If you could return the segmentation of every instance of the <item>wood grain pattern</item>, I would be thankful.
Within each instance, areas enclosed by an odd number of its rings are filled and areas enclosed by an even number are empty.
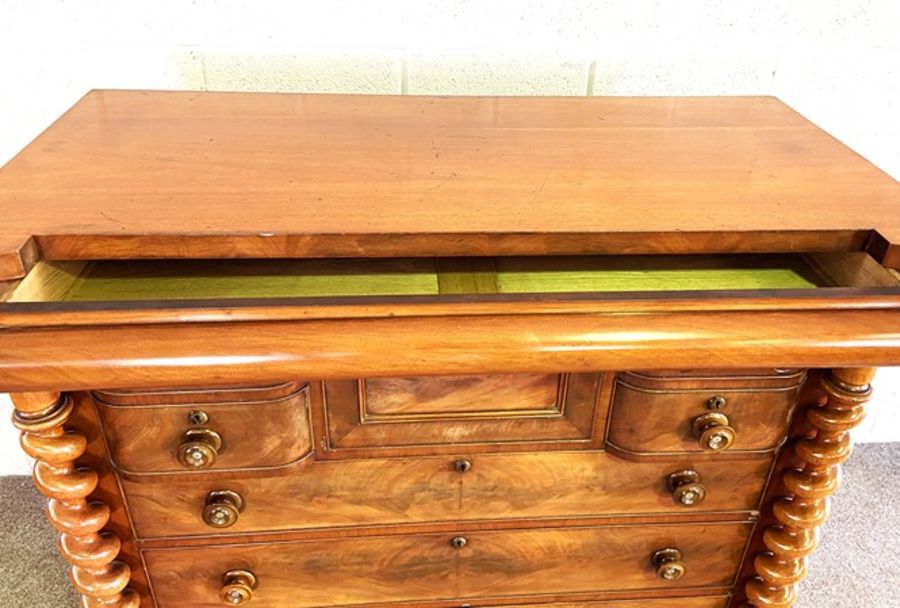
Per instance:
[[[67,431],[65,427],[74,409],[74,401],[66,395],[24,395],[11,395],[15,407],[14,424],[22,431],[21,444],[24,451],[35,460],[34,483],[38,490],[48,498],[47,512],[50,522],[59,533],[59,547],[63,556],[71,565],[71,579],[85,607],[136,608],[141,607],[141,598],[129,585],[132,573],[129,565],[117,559],[122,549],[122,538],[106,529],[111,517],[110,505],[94,500],[88,500],[96,491],[101,479],[96,471],[75,463],[87,451],[88,439],[85,435]],[[40,404],[39,398],[54,397]]]
[[[802,376],[790,378],[779,387],[733,389],[734,383],[725,378],[711,382],[707,379],[694,379],[692,389],[681,379],[678,388],[667,388],[665,382],[655,382],[656,388],[641,387],[630,383],[631,376],[621,374],[616,381],[607,434],[607,442],[618,449],[635,453],[658,452],[672,453],[704,451],[692,429],[694,419],[710,412],[707,406],[708,399],[719,397],[725,399],[725,405],[717,411],[727,416],[736,433],[734,445],[728,449],[732,452],[773,450],[781,444],[787,434],[787,426],[794,408]],[[747,381],[738,379],[737,385],[748,385]]]
[[[123,471],[150,473],[173,472],[189,473],[176,456],[188,429],[209,428],[220,434],[224,444],[211,468],[220,469],[273,467],[297,461],[309,454],[312,448],[306,390],[301,390],[273,400],[205,403],[202,396],[199,403],[191,403],[197,392],[179,393],[192,399],[186,402],[163,405],[110,405],[101,400],[110,393],[96,392],[95,397],[113,463]],[[208,423],[198,424],[189,420],[190,412],[203,411],[208,417]],[[148,395],[132,394],[131,399],[145,400]],[[225,396],[221,389],[210,389],[214,395]]]
[[[0,349],[0,390],[93,389],[108,387],[208,386],[212,383],[279,383],[300,373],[309,378],[330,378],[519,372],[526,373],[590,372],[600,369],[671,369],[675,363],[686,368],[799,367],[900,365],[900,308],[871,308],[863,306],[850,309],[701,311],[630,314],[546,314],[367,319],[228,323],[222,322],[170,323],[132,326],[119,324],[39,328],[3,332],[4,349]],[[817,331],[796,331],[803,326]]]
[[[0,199],[4,200],[3,268],[8,276],[23,266],[18,252],[34,235],[45,259],[167,257],[279,257],[371,255],[390,249],[393,255],[477,254],[570,252],[669,252],[731,251],[738,240],[764,251],[797,250],[798,232],[811,231],[823,251],[845,246],[848,235],[878,231],[892,254],[900,229],[894,210],[900,193],[897,183],[774,98],[462,98],[236,94],[197,92],[94,91],[0,171]]]
[[[680,589],[701,586],[730,586],[752,525],[745,523],[541,529],[470,533],[464,528],[448,530],[445,534],[410,535],[253,545],[227,545],[195,549],[147,550],[143,553],[161,608],[204,608],[218,605],[217,593],[223,572],[235,567],[251,570],[259,577],[260,585],[253,601],[256,606],[285,608],[370,604],[382,602],[420,602],[498,596],[525,596],[546,593],[560,594],[618,590]],[[656,549],[676,545],[683,551],[688,573],[679,581],[660,581],[648,559]],[[451,538],[463,536],[468,541],[461,550],[451,546]]]
[[[320,407],[324,410],[326,450],[320,453],[321,457],[351,457],[366,449],[376,449],[385,454],[401,455],[432,453],[437,449],[456,450],[461,446],[476,444],[491,445],[516,444],[523,450],[528,444],[551,443],[559,449],[588,448],[597,444],[596,438],[602,433],[598,403],[612,378],[594,374],[555,374],[564,383],[559,389],[560,406],[539,411],[499,408],[495,410],[487,409],[452,415],[419,414],[407,416],[368,416],[358,381],[338,380],[324,382]],[[428,381],[423,379],[416,382],[418,389],[427,391],[447,380]]]
[[[384,418],[394,420],[405,417],[428,417],[467,414],[475,415],[502,412],[522,414],[560,415],[565,406],[560,398],[566,395],[560,391],[569,383],[565,376],[550,374],[500,374],[438,377],[373,378],[360,381],[360,404],[363,417],[369,420]]]
[[[0,390],[13,390],[25,449],[39,460],[35,475],[88,608],[193,608],[219,606],[224,572],[249,568],[259,577],[254,607],[393,605],[397,608],[533,605],[561,608],[716,608],[748,600],[754,608],[788,608],[849,449],[847,431],[861,419],[873,365],[900,365],[900,282],[880,265],[900,267],[900,186],[774,98],[456,98],[94,91],[0,171]],[[737,435],[733,453],[702,454],[689,426],[717,394]],[[803,374],[809,368],[831,368],[813,402],[789,450],[778,451]],[[208,471],[184,471],[174,457],[186,431],[202,428],[207,436],[184,447],[216,464]],[[670,572],[685,578],[663,581],[649,557],[659,549],[674,549]]]
[[[306,467],[250,476],[216,473],[177,478],[123,477],[122,483],[136,531],[141,538],[233,534],[259,532],[458,521],[484,521],[612,516],[618,514],[691,514],[727,511],[750,511],[758,509],[760,494],[772,464],[771,456],[737,460],[700,457],[670,459],[666,462],[631,463],[601,452],[540,452],[517,454],[468,454],[461,451],[458,456],[316,462]],[[209,491],[226,489],[240,493],[246,504],[235,525],[222,531],[203,525],[199,518]],[[665,482],[670,473],[688,469],[697,471],[708,492],[706,500],[692,507],[678,506]],[[464,458],[472,468],[460,474],[454,464]]]

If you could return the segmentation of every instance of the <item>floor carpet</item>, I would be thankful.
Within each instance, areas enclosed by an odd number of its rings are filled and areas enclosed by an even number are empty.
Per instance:
[[[900,548],[900,444],[870,444],[858,446],[846,467],[843,486],[834,505],[832,517],[823,531],[821,548],[810,560],[810,577],[804,582],[797,608],[900,608],[900,570],[893,562]],[[0,477],[0,608],[76,608],[78,602],[68,583],[65,565],[56,553],[54,535],[42,513],[43,500],[32,488],[30,480],[22,477]]]

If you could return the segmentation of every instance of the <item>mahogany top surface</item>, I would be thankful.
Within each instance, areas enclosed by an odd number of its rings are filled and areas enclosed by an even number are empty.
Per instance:
[[[184,92],[94,91],[86,96],[0,171],[0,279],[16,275],[30,236],[43,258],[258,257],[321,255],[385,255],[413,255],[483,253],[539,253],[557,234],[630,235],[634,243],[667,235],[666,252],[732,250],[735,232],[777,235],[798,231],[878,231],[889,244],[900,245],[900,184],[779,101],[770,97],[672,98],[528,98],[305,95]],[[437,253],[428,249],[442,234],[453,241]],[[706,234],[699,244],[683,232]],[[502,236],[524,243],[512,247]],[[775,238],[775,248],[791,248]]]

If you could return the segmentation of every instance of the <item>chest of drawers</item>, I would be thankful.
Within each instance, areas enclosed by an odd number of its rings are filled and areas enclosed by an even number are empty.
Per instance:
[[[0,172],[0,199],[7,221],[0,232],[0,389],[11,391],[24,450],[36,459],[35,480],[87,608],[331,607],[768,608],[792,606],[850,446],[849,431],[862,419],[875,367],[900,364],[900,186],[774,99],[474,99],[93,92]]]

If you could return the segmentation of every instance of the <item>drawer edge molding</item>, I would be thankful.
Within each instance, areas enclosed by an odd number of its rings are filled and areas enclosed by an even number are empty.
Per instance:
[[[630,314],[551,314],[425,317],[262,322],[169,323],[140,326],[112,325],[24,328],[9,332],[0,320],[7,356],[0,355],[0,389],[9,392],[52,390],[94,390],[97,386],[152,387],[175,378],[184,386],[205,385],[211,377],[226,377],[235,382],[276,382],[297,375],[325,380],[351,377],[516,372],[589,372],[604,369],[650,369],[670,366],[675,359],[684,367],[737,368],[750,366],[829,367],[900,365],[900,308],[874,308],[865,309],[678,312]],[[828,331],[797,333],[796,327],[825,327]],[[473,349],[473,345],[484,345],[485,336],[501,348]],[[440,348],[435,348],[435,337],[440,336]]]
[[[831,497],[839,487],[842,463],[849,457],[852,450],[850,431],[864,420],[867,404],[872,394],[871,382],[877,370],[872,368],[830,369],[822,373],[820,384],[825,396],[818,402],[812,402],[799,422],[788,454],[794,461],[781,473],[781,488],[786,494],[775,499],[771,507],[772,524],[762,530],[763,551],[752,560],[753,578],[746,582],[744,589],[746,601],[740,608],[762,608],[772,606],[793,606],[798,598],[798,586],[807,574],[807,556],[813,552],[818,541],[819,529],[827,519]]]
[[[612,454],[624,459],[634,461],[644,461],[663,460],[681,457],[694,453],[682,451],[634,451],[621,447],[606,439],[605,446],[605,450]],[[784,444],[784,439],[775,446],[767,449],[744,450],[730,450],[726,453],[739,459],[750,458],[756,456],[760,456],[771,455],[775,452]],[[720,456],[716,455],[717,458],[724,459]]]
[[[206,388],[201,387],[148,390],[114,389],[90,391],[94,399],[98,404],[108,408],[144,408],[177,407],[187,408],[208,405],[248,405],[281,401],[289,399],[309,388],[307,382],[290,381],[275,384]]]
[[[99,474],[94,470],[76,466],[75,462],[87,449],[87,438],[80,433],[68,431],[65,426],[74,408],[74,401],[65,394],[49,393],[19,393],[11,395],[15,410],[12,423],[22,432],[21,443],[23,450],[35,460],[34,483],[38,490],[48,498],[47,511],[50,522],[59,533],[59,549],[71,566],[71,578],[85,605],[102,605],[111,608],[139,608],[142,600],[135,591],[128,587],[131,577],[129,565],[117,560],[123,541],[116,535],[104,529],[110,521],[110,507],[101,502],[87,500],[99,484]]]
[[[110,466],[119,476],[127,480],[137,481],[150,478],[158,479],[158,478],[174,480],[197,478],[200,474],[204,480],[213,480],[220,477],[239,478],[253,477],[262,473],[268,474],[285,475],[297,473],[317,460],[315,451],[310,451],[290,462],[276,465],[241,468],[230,468],[206,469],[198,472],[189,470],[181,471],[135,471],[121,467],[111,459]]]

